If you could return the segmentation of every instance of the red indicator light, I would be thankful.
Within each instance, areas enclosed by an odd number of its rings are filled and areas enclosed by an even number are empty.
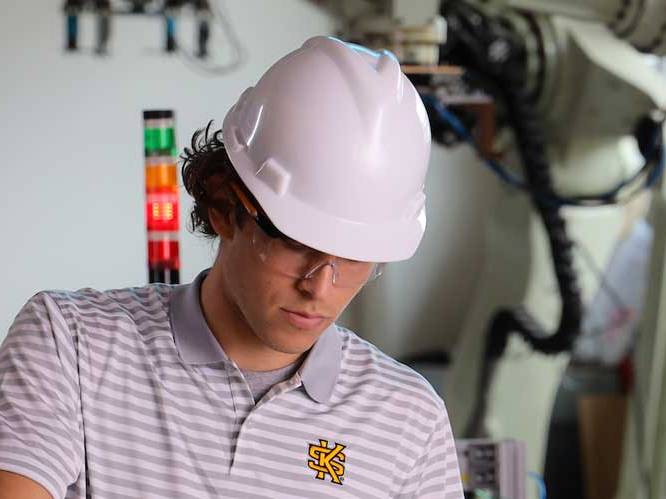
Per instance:
[[[148,193],[146,203],[146,215],[147,227],[149,231],[177,231],[179,228],[179,206],[177,193]]]
[[[154,268],[162,268],[179,269],[180,265],[178,240],[173,238],[177,238],[177,234],[173,235],[168,234],[162,235],[158,233],[152,233],[148,242],[148,259],[149,267]]]

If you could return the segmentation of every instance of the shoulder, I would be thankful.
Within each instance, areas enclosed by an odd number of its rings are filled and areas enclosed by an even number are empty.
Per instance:
[[[163,297],[168,296],[172,286],[164,284],[148,284],[150,285],[109,289],[101,291],[90,287],[81,288],[76,290],[42,290],[38,295],[46,296],[64,307],[86,307],[101,310],[127,309],[137,306],[149,306],[163,301]]]
[[[150,311],[167,303],[170,292],[171,286],[163,284],[149,284],[151,285],[111,289],[102,291],[88,287],[72,291],[66,290],[44,290],[37,294],[54,302],[64,311],[77,311],[84,314],[103,313],[118,313],[131,315],[139,311]]]
[[[410,367],[389,356],[372,343],[358,336],[355,332],[336,324],[336,328],[342,339],[343,363],[341,374],[350,379],[358,379],[367,388],[379,393],[385,390],[393,392],[391,399],[403,406],[435,415],[447,414],[444,402],[431,385],[423,376]]]
[[[168,320],[168,302],[172,286],[163,284],[149,284],[151,285],[111,289],[102,291],[88,287],[75,290],[59,290],[55,289],[39,291],[28,300],[19,313],[16,320],[47,321],[60,329],[68,329],[71,335],[78,335],[82,329],[103,328],[110,326],[136,325],[149,321],[159,321]]]

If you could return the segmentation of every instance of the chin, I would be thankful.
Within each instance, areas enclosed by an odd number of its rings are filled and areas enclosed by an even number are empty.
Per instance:
[[[283,353],[292,354],[300,354],[310,349],[319,337],[328,326],[328,324],[323,328],[319,328],[315,330],[303,330],[287,324],[287,325],[275,329],[267,335],[270,341],[267,341],[274,349]]]

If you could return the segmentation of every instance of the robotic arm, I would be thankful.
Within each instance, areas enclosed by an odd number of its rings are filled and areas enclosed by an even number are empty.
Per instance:
[[[589,0],[585,1],[567,0],[550,1],[546,0],[494,0],[494,4],[502,7],[534,13],[552,15],[585,21],[599,23],[608,27],[618,39],[623,39],[641,52],[659,55],[666,55],[666,9],[663,0]]]
[[[588,247],[603,267],[616,241],[624,215],[623,202],[643,188],[655,186],[663,167],[663,114],[666,109],[666,80],[648,67],[645,54],[666,55],[666,0],[535,0],[437,1],[380,0],[365,2],[349,0],[337,3],[336,12],[343,20],[343,36],[372,47],[392,49],[414,74],[425,93],[434,129],[453,126],[442,108],[453,101],[451,91],[441,92],[443,63],[456,65],[462,72],[463,89],[476,88],[493,98],[499,128],[509,128],[522,166],[522,182],[515,182],[528,192],[532,208],[505,191],[488,219],[486,230],[486,266],[460,337],[444,393],[455,430],[468,436],[514,436],[527,442],[529,469],[541,468],[550,409],[571,348],[579,332],[583,305],[596,289],[596,277],[574,266],[573,237]],[[666,347],[666,319],[658,311],[666,308],[665,245],[655,241],[652,281],[638,353],[636,391],[646,403],[646,411],[634,422],[640,433],[624,454],[637,457],[639,464],[625,462],[623,476],[627,484],[638,475],[647,485],[645,497],[655,498],[666,496],[666,461],[657,454],[658,427],[666,420],[666,393],[662,393],[665,360],[654,346]],[[502,362],[502,357],[526,343],[535,353],[526,372]],[[654,197],[655,226],[666,221],[664,193]],[[478,132],[483,123],[471,121],[470,126]],[[501,387],[513,384],[513,390],[500,393]]]
[[[593,16],[602,12],[600,1],[586,9],[572,3],[517,2],[502,6],[492,3],[492,8],[525,43],[526,82],[542,124],[553,191],[569,200],[585,200],[592,204],[611,204],[605,213],[594,209],[589,213],[560,210],[564,215],[554,231],[547,231],[550,253],[538,240],[538,228],[525,238],[530,246],[529,266],[522,290],[514,295],[514,303],[528,304],[523,311],[535,311],[521,324],[514,317],[487,312],[502,303],[498,288],[507,286],[506,276],[498,286],[497,273],[485,272],[473,310],[481,316],[469,318],[462,333],[460,346],[445,393],[450,409],[459,420],[456,427],[468,428],[468,435],[483,434],[498,436],[514,435],[527,441],[531,470],[541,466],[550,408],[572,343],[579,330],[580,310],[576,310],[576,281],[580,282],[579,298],[587,302],[593,289],[590,279],[579,268],[573,277],[573,259],[567,261],[567,242],[558,237],[563,233],[578,232],[576,239],[595,251],[598,261],[605,262],[615,242],[623,208],[614,202],[627,198],[614,189],[642,173],[630,137],[635,136],[643,156],[655,165],[643,185],[654,186],[663,164],[663,113],[666,108],[666,81],[648,68],[639,48],[664,53],[663,29],[657,37],[653,25],[664,25],[666,2],[627,5],[627,11],[619,11],[612,24]],[[663,310],[666,305],[665,269],[666,247],[660,234],[653,249],[651,284],[635,357],[636,383],[625,450],[620,497],[661,497],[666,494],[662,428],[666,417],[664,407],[664,323]],[[521,349],[505,343],[509,332],[517,332],[526,325],[524,338],[537,352],[562,354],[541,359],[536,354],[531,366],[517,368],[499,358],[503,352]],[[554,334],[535,341],[530,340],[546,329],[538,325],[557,323],[554,303],[541,283],[556,280],[561,293],[559,323]],[[663,187],[653,201],[655,227],[662,227],[666,220]],[[489,252],[506,250],[510,243],[496,231],[488,230]],[[608,228],[604,233],[578,228],[585,226],[585,216]],[[494,217],[488,222],[498,228],[508,218],[521,219],[508,208],[505,215]],[[552,210],[543,212],[537,200],[534,205],[547,229]],[[475,396],[459,388],[479,381],[480,389]],[[490,253],[488,268],[505,263]],[[543,272],[554,256],[554,278]],[[486,334],[486,352],[477,346]],[[513,385],[513,392],[501,391],[500,385]],[[530,11],[515,10],[516,4],[531,7]],[[494,327],[501,320],[509,321],[509,325]],[[537,319],[537,328],[530,325],[529,318]],[[553,348],[553,342],[558,336],[563,340]],[[483,325],[492,322],[488,335]],[[523,166],[530,167],[523,155]],[[524,396],[531,402],[520,403]]]

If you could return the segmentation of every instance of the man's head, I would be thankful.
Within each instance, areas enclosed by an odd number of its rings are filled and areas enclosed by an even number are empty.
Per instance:
[[[252,332],[273,349],[285,353],[301,353],[309,348],[317,338],[341,313],[365,283],[379,275],[382,267],[372,262],[364,262],[335,257],[301,244],[278,231],[235,172],[221,140],[220,131],[210,134],[210,123],[207,128],[196,132],[192,141],[192,147],[185,150],[183,157],[183,179],[186,188],[195,200],[190,219],[192,228],[211,238],[220,238],[220,249],[214,267],[223,281],[219,287],[221,296],[236,315],[238,322],[246,322]],[[290,312],[322,317],[309,319]]]
[[[325,328],[339,316],[364,283],[378,273],[378,263],[408,259],[416,251],[425,230],[425,198],[423,187],[430,150],[430,130],[422,101],[390,52],[378,53],[328,37],[314,37],[273,65],[254,86],[246,89],[224,119],[223,129],[210,135],[210,128],[196,134],[184,157],[183,176],[186,189],[195,199],[191,225],[211,237],[220,237],[223,243],[213,270],[226,292],[227,306],[234,307],[239,320],[246,323],[258,338],[278,351],[295,353],[307,350]],[[325,317],[322,321],[310,320],[288,311]]]

